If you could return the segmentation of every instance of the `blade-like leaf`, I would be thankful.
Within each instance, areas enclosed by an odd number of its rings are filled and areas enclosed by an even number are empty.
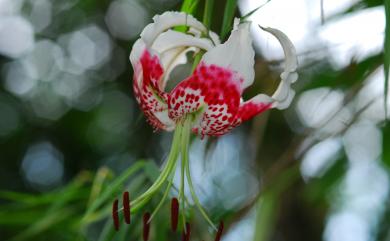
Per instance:
[[[327,21],[332,20],[334,20],[345,17],[348,14],[355,13],[364,9],[371,8],[383,5],[384,4],[384,0],[362,0],[364,1],[358,1],[345,10],[341,12],[335,14],[326,18]]]
[[[343,69],[339,70],[334,70],[332,67],[322,66],[320,71],[313,76],[312,79],[315,80],[307,84],[304,89],[311,89],[321,87],[328,87],[346,89],[357,83],[361,83],[372,73],[380,67],[383,63],[383,57],[382,53],[377,55],[371,56],[359,62],[353,62],[349,65]]]
[[[233,20],[237,5],[237,0],[227,0],[224,12],[224,14],[221,32],[221,39],[224,39],[230,31],[232,28],[232,24]]]
[[[112,198],[119,190],[121,186],[123,186],[126,180],[131,176],[141,169],[144,168],[146,162],[144,161],[138,161],[124,172],[122,175],[117,178],[110,184],[110,188],[107,188],[90,206],[86,212],[83,219],[84,223],[87,219],[88,221],[88,216],[90,215],[104,203],[108,201],[108,199]]]
[[[203,19],[203,24],[209,29],[210,29],[212,16],[214,4],[214,0],[206,0]]]
[[[185,0],[183,3],[180,11],[183,12],[190,14],[193,14],[196,9],[199,2],[199,0]]]
[[[242,21],[244,21],[260,9],[270,2],[272,0],[267,0],[266,2],[257,7],[246,14],[239,19]]]

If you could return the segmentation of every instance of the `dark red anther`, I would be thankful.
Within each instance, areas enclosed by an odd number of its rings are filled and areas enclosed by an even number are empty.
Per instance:
[[[221,221],[219,225],[217,233],[215,239],[215,241],[220,241],[224,227],[224,223]]]
[[[112,216],[114,223],[115,230],[119,231],[119,223],[118,206],[118,199],[115,199],[114,203],[113,201],[112,212]]]
[[[123,210],[125,221],[128,224],[130,224],[130,206],[129,191],[128,193],[127,191],[123,193]]]
[[[177,198],[172,198],[171,205],[171,225],[172,231],[176,232],[178,223],[179,211],[179,203]]]
[[[190,240],[190,236],[191,232],[190,225],[187,221],[185,225],[185,230],[183,231],[182,240],[183,241],[188,241]]]
[[[143,219],[143,241],[148,241],[149,238],[150,226],[149,220],[151,215],[148,212],[144,214]]]

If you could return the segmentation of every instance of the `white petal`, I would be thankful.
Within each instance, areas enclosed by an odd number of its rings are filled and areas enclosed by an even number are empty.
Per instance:
[[[295,91],[291,89],[291,84],[295,82],[298,78],[298,73],[296,72],[298,64],[295,47],[285,34],[280,31],[276,29],[270,28],[264,28],[260,26],[263,30],[268,32],[275,36],[279,41],[283,49],[286,59],[285,64],[285,68],[281,76],[281,82],[272,97],[275,101],[273,107],[280,109],[284,109],[289,106],[295,94]]]
[[[279,30],[271,28],[265,28],[260,26],[263,30],[268,32],[270,33],[278,39],[283,49],[285,56],[286,59],[285,64],[285,72],[295,72],[297,68],[298,64],[295,47],[291,41],[284,33]]]
[[[133,45],[132,49],[130,53],[130,61],[133,67],[136,66],[136,65],[138,62],[145,49],[145,44],[143,40],[142,39],[138,39]]]
[[[292,89],[290,89],[287,96],[283,101],[279,101],[275,102],[274,103],[272,107],[281,110],[288,108],[292,101],[295,95],[295,91]]]
[[[169,118],[168,114],[168,110],[164,110],[162,111],[153,113],[158,120],[165,125],[165,130],[170,131],[174,130],[175,128],[175,122],[171,119]]]
[[[243,79],[242,88],[244,89],[252,84],[254,79],[254,57],[255,53],[252,44],[252,39],[249,31],[250,23],[244,23],[239,25],[235,30],[233,30],[228,40],[223,44],[217,46],[204,54],[202,61],[208,65],[213,64],[223,67],[232,69],[232,70],[237,72]]]
[[[169,30],[159,35],[154,42],[151,47],[153,50],[161,54],[162,53],[166,51],[174,48],[183,47],[191,47],[191,46],[206,50],[207,51],[213,47],[213,43],[208,39],[204,38],[198,38],[184,33],[171,30]]]
[[[170,76],[170,74],[175,67],[179,65],[187,63],[187,58],[186,54],[191,51],[195,52],[199,51],[199,49],[194,47],[183,47],[181,48],[172,49],[169,51],[163,52],[165,53],[161,55],[162,66],[163,65],[165,71],[164,76],[164,78],[161,84],[161,89],[165,89],[166,84]]]
[[[218,35],[214,32],[213,31],[209,31],[209,35],[214,44],[215,45],[219,45],[220,43],[219,35]]]
[[[161,15],[156,15],[153,19],[154,22],[146,26],[142,32],[141,37],[144,41],[148,47],[152,45],[158,35],[173,27],[183,25],[191,27],[198,30],[202,32],[206,32],[207,31],[203,24],[197,20],[192,16],[185,13],[179,12],[174,12],[170,11],[164,13]]]

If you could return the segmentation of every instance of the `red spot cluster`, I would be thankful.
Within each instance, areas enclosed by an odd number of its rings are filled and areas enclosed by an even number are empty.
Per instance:
[[[193,127],[193,131],[202,135],[216,136],[223,135],[244,121],[270,108],[272,104],[266,103],[256,103],[252,101],[240,103],[243,90],[242,87],[243,79],[238,73],[228,68],[200,63],[191,76],[181,82],[169,93],[165,93],[161,87],[164,71],[157,56],[152,56],[146,48],[140,59],[138,66],[134,66],[134,80],[133,85],[136,98],[147,118],[149,123],[156,129],[167,129],[167,122],[163,123],[157,116],[163,116],[157,114],[163,112],[169,121],[178,122],[187,115],[198,112],[197,120]]]
[[[160,80],[164,72],[160,64],[157,56],[151,56],[150,51],[145,50],[140,59],[139,65],[135,67],[133,80],[133,87],[135,96],[138,103],[139,103],[149,122],[154,128],[159,129],[165,129],[165,125],[155,116],[155,112],[159,112],[163,111],[167,109],[166,100],[168,95],[162,91],[159,86]]]
[[[252,117],[265,111],[271,108],[272,103],[260,103],[248,102],[246,103],[245,103],[240,106],[238,119],[242,122],[252,118]]]
[[[224,134],[234,120],[240,104],[240,97],[242,93],[240,78],[234,71],[214,65],[207,65],[201,63],[190,77],[178,84],[174,90],[170,94],[168,103],[169,117],[177,121],[185,115],[198,111],[202,107],[204,108],[199,126],[194,127],[194,131],[199,130],[202,135],[219,135]]]

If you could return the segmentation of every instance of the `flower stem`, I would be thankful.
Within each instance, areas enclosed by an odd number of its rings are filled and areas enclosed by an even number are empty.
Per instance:
[[[187,179],[189,189],[191,193],[191,195],[196,206],[198,208],[202,215],[205,219],[211,226],[214,230],[218,230],[214,224],[211,220],[202,206],[195,192],[191,177],[190,171],[189,156],[189,148],[190,128],[191,120],[189,120],[184,123],[190,126],[187,126],[184,127],[182,142],[182,149],[181,153],[182,157],[182,168],[185,167],[185,172]],[[184,178],[184,172],[183,174],[182,178]]]
[[[179,198],[181,202],[181,205],[183,209],[182,215],[184,231],[186,229],[185,204],[185,168],[188,162],[188,157],[189,156],[184,153],[188,153],[188,149],[190,133],[191,129],[191,118],[184,120],[183,127],[182,135],[181,150],[181,183],[180,187]]]
[[[152,197],[162,186],[167,180],[174,169],[177,161],[179,152],[179,148],[181,140],[182,127],[179,125],[175,131],[171,150],[166,164],[164,168],[159,176],[152,186],[146,191],[132,202],[131,203],[131,212],[135,212],[144,206]]]

